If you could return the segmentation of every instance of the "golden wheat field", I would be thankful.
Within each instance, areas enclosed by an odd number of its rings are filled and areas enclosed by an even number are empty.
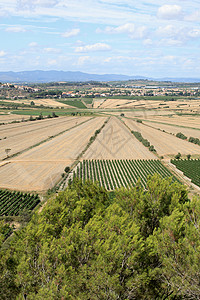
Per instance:
[[[70,166],[88,143],[90,138],[94,133],[98,129],[101,127],[106,119],[105,117],[100,117],[91,119],[86,122],[75,127],[62,134],[23,153],[14,158],[10,159],[8,164],[0,165],[0,187],[7,188],[11,188],[19,190],[39,191],[46,190],[52,187],[61,176],[66,166]],[[76,125],[76,117],[74,121]],[[79,119],[83,122],[83,120]]]
[[[171,155],[175,155],[179,152],[185,155],[190,154],[195,155],[200,154],[200,146],[190,143],[187,141],[180,139],[175,136],[151,127],[145,125],[129,119],[126,119],[125,122],[130,129],[136,131],[140,132],[144,138],[148,140],[155,148],[158,154],[162,156],[165,156],[170,157]]]
[[[84,155],[82,159],[154,159],[157,157],[141,144],[126,127],[122,122],[115,117],[111,117],[109,121],[98,136],[95,141],[90,147]]]

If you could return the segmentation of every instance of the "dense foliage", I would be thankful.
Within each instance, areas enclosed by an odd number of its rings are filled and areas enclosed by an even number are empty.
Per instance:
[[[136,160],[131,160],[125,159],[127,160],[83,160],[83,162],[80,162],[73,174],[73,178],[78,178],[84,181],[89,179],[93,181],[98,181],[100,184],[102,186],[108,190],[113,190],[119,187],[124,187],[135,186],[138,180],[140,179],[142,187],[146,188],[148,176],[156,173],[160,174],[163,178],[173,176],[173,181],[177,180],[167,168],[158,160],[149,159],[149,160],[140,159]]]
[[[7,236],[10,236],[13,231],[13,227],[8,224],[3,221],[5,220],[0,220],[0,245],[1,247],[1,243],[7,238],[9,237]]]
[[[0,299],[125,299],[200,299],[199,281],[200,255],[199,249],[200,245],[199,227],[200,223],[200,199],[194,199],[189,203],[185,187],[176,182],[172,184],[170,179],[162,179],[156,174],[148,182],[146,191],[139,185],[128,190],[123,188],[116,192],[114,198],[109,197],[109,193],[98,185],[90,182],[83,183],[76,181],[56,197],[50,199],[41,212],[34,215],[26,228],[16,234],[8,247],[0,252]]]
[[[200,145],[200,140],[199,139],[194,137],[190,137],[189,140],[189,142]]]
[[[188,139],[186,138],[188,137],[184,135],[184,134],[180,132],[176,134],[176,137],[180,138],[184,140]]]
[[[195,185],[200,186],[200,160],[198,159],[191,159],[185,160],[187,159],[183,159],[181,160],[171,160],[171,164],[172,163],[180,170],[184,173],[184,175],[191,179],[192,183],[197,184]]]

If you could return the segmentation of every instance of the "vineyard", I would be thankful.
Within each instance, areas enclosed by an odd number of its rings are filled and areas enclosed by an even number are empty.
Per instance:
[[[193,160],[171,160],[172,165],[173,164],[180,170],[184,173],[184,175],[191,179],[192,183],[197,184],[195,185],[200,186],[200,161],[199,159],[195,160],[195,159]]]
[[[27,193],[23,193],[18,191],[0,190],[0,216],[16,216],[20,214],[24,209],[29,210],[33,210],[39,202],[40,202],[39,197],[36,193],[36,195]]]
[[[82,179],[84,182],[89,179],[93,181],[99,181],[100,185],[104,187],[108,190],[113,190],[122,186],[126,187],[133,186],[137,183],[138,179],[140,179],[142,187],[146,188],[146,186],[148,175],[152,175],[156,173],[160,174],[163,178],[166,177],[173,177],[173,181],[177,180],[165,166],[158,160],[149,159],[151,160],[83,160],[83,162],[80,162],[76,168],[73,173],[73,180],[76,178]]]

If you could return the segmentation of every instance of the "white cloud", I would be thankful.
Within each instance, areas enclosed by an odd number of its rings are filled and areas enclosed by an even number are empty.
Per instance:
[[[31,44],[30,42],[28,46],[31,47],[38,47],[38,46],[37,42],[31,42]]]
[[[194,29],[196,28],[189,30],[187,34],[189,36],[187,37],[194,38],[199,38],[200,36],[200,29]]]
[[[156,32],[156,33],[159,37],[171,40],[172,45],[183,43],[189,41],[187,40],[195,39],[200,37],[200,29],[196,28],[184,27],[177,27],[173,25],[167,25],[163,27],[159,27]]]
[[[61,35],[64,36],[62,37],[69,38],[75,36],[76,36],[80,33],[80,29],[76,28],[78,29],[73,29],[69,31],[67,31]]]
[[[44,48],[44,51],[48,53],[59,53],[60,51],[60,49],[54,48]]]
[[[200,18],[200,10],[198,10],[189,15],[185,17],[185,20],[188,21],[195,22],[195,21],[199,22]]]
[[[95,43],[97,44],[88,45],[77,47],[75,48],[75,52],[85,52],[100,51],[106,51],[111,49],[111,48],[108,44],[102,43]]]
[[[26,9],[30,9],[30,10],[34,9],[38,7],[53,7],[59,3],[59,0],[18,0],[17,3],[18,10],[19,9],[23,10]]]
[[[177,29],[175,26],[171,25],[167,25],[163,27],[159,27],[156,32],[159,36],[169,37],[173,37],[176,36],[180,29]]]
[[[78,59],[77,65],[82,66],[83,65],[90,60],[90,56],[80,56]]]
[[[146,26],[140,26],[138,27],[134,25],[136,24],[131,23],[127,23],[117,27],[106,27],[105,32],[105,33],[114,34],[127,34],[132,38],[143,38],[146,33]]]
[[[153,43],[154,42],[150,39],[146,39],[143,41],[143,45],[147,46],[151,46]]]
[[[181,6],[177,5],[164,5],[160,7],[159,8],[157,14],[158,17],[162,19],[166,19],[169,20],[173,19],[177,20],[175,19],[180,19],[183,13],[182,10]]]
[[[7,32],[12,32],[17,33],[22,32],[26,32],[26,29],[24,27],[20,26],[11,26],[9,27],[8,27],[4,30]]]
[[[0,50],[0,57],[4,57],[6,54],[6,52],[2,50]]]
[[[50,60],[48,60],[47,64],[50,65],[57,65],[57,61],[54,59]]]
[[[183,41],[171,38],[167,39],[163,39],[159,41],[158,45],[161,46],[172,46],[176,47],[177,46],[181,46],[183,45]]]

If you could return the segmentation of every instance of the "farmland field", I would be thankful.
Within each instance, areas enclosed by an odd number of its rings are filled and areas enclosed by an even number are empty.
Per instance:
[[[156,114],[153,116],[149,116],[147,119],[148,121],[152,121],[152,124],[155,120],[155,122],[159,122],[164,123],[170,125],[174,125],[181,126],[189,128],[195,128],[200,129],[200,116],[186,115],[179,115],[173,114],[170,116],[162,116]]]
[[[86,152],[83,157],[85,159],[156,159],[156,156],[143,146],[131,133],[122,122],[115,117],[111,117],[109,121],[98,136],[94,142]]]
[[[60,100],[58,101],[62,104],[66,104],[70,106],[70,107],[83,108],[87,108],[82,102],[81,100]]]
[[[200,187],[200,161],[199,159],[197,160],[171,160],[172,165],[173,164],[180,170],[184,173],[184,175],[191,179],[192,183],[193,183]]]
[[[18,192],[13,191],[13,192],[6,190],[0,190],[0,216],[16,216],[20,214],[24,209],[29,210],[31,210],[35,208],[40,201],[38,195],[24,193]]]
[[[47,139],[52,136],[56,135],[77,125],[81,123],[90,119],[90,117],[58,117],[60,118],[47,119],[45,120],[14,124],[9,124],[0,126],[0,159],[4,159],[7,155],[4,149],[11,149],[8,156],[10,156],[16,153],[43,141],[43,140]]]
[[[200,99],[191,99],[182,97],[164,96],[156,96],[152,97],[144,96],[123,96],[119,97],[115,96],[116,97],[109,98],[104,101],[99,107],[99,108],[104,109],[115,109],[113,108],[122,109],[132,108],[155,109],[163,109],[168,110],[168,112],[172,111],[181,112],[183,111],[188,112],[199,112]]]
[[[147,139],[155,148],[158,154],[161,155],[166,156],[175,155],[179,152],[182,154],[187,155],[185,154],[199,155],[200,153],[200,147],[197,145],[192,144],[187,141],[183,140],[180,139],[170,134],[161,131],[154,128],[151,128],[142,124],[129,119],[124,119],[125,124],[132,130],[140,132],[142,134],[143,138]]]
[[[59,107],[72,108],[68,105],[63,103],[59,103],[59,102],[53,99],[47,99],[49,98],[41,99],[36,99],[32,98],[34,99],[28,99],[30,100],[25,99],[21,100],[12,100],[12,103],[15,104],[21,104],[23,103],[27,105],[30,105],[32,100],[35,104],[35,105],[39,106],[41,105],[49,107],[55,107],[53,108]],[[0,105],[1,103],[1,101],[6,102],[11,102],[10,100],[2,99],[4,100],[0,100]]]
[[[21,121],[22,119],[26,119],[30,118],[28,116],[13,114],[1,114],[0,112],[0,123],[10,123],[14,121]]]
[[[103,117],[99,117],[90,120],[50,140],[19,155],[14,159],[10,159],[8,164],[2,165],[0,168],[0,187],[13,189],[27,191],[42,191],[53,187],[60,178],[66,166],[70,166],[81,152],[85,148],[94,132],[101,127],[106,119]]]
[[[83,160],[83,162],[80,162],[73,174],[73,178],[79,178],[84,181],[88,179],[92,180],[94,182],[99,181],[100,185],[104,187],[108,190],[113,190],[122,186],[126,187],[135,185],[140,178],[141,184],[145,189],[146,186],[148,175],[152,175],[156,173],[160,174],[163,178],[166,177],[172,177],[174,182],[176,179],[170,172],[167,168],[163,166],[159,160],[125,160]]]
[[[157,129],[164,130],[168,133],[176,134],[180,132],[187,136],[188,138],[192,136],[193,137],[195,137],[200,138],[200,129],[193,129],[185,127],[181,127],[174,125],[170,125],[159,123],[145,121],[142,123],[148,125]]]

